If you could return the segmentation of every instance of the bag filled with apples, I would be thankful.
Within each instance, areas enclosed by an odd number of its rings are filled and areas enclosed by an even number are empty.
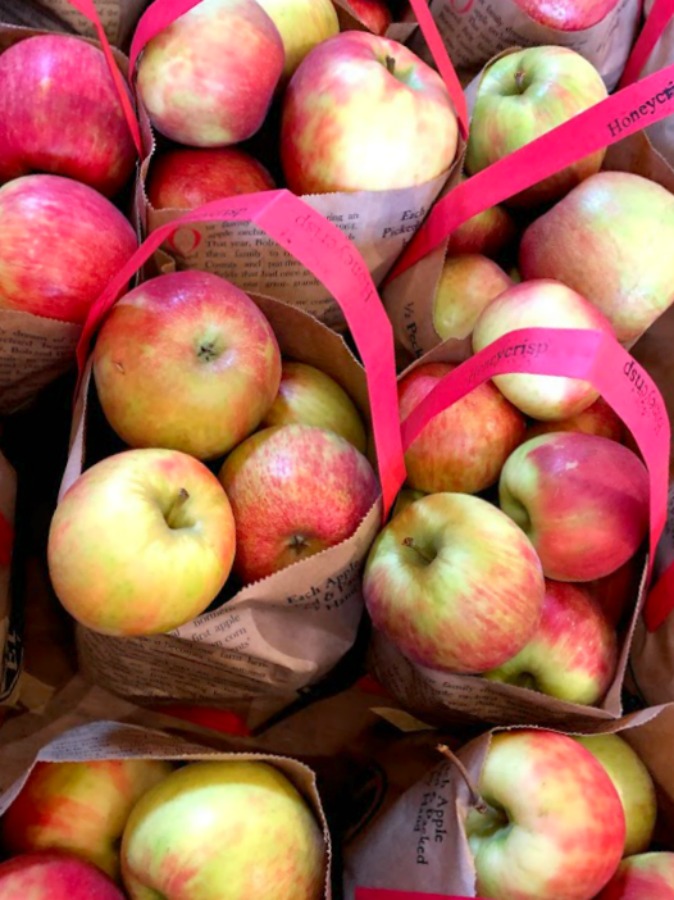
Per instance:
[[[76,709],[36,731],[23,724],[24,717],[8,722],[0,732],[0,896],[1,900],[125,900],[159,896],[172,900],[265,900],[330,900],[331,842],[313,770],[293,759],[267,753],[225,752],[157,730],[111,721],[92,721],[89,712]]]
[[[363,560],[382,520],[382,484],[386,505],[394,494],[385,481],[402,459],[396,409],[392,331],[365,264],[346,237],[291,193],[237,197],[233,209],[223,200],[188,214],[181,222],[251,220],[306,264],[341,304],[363,358],[363,369],[340,336],[309,315],[278,300],[250,296],[215,274],[189,271],[158,275],[113,303],[130,278],[178,224],[171,223],[152,235],[99,299],[82,337],[80,360],[85,362],[91,334],[101,324],[77,399],[70,456],[49,538],[49,571],[56,594],[77,621],[81,663],[86,676],[117,692],[143,702],[193,702],[233,709],[253,726],[290,703],[326,676],[354,644],[363,610],[360,583]],[[371,420],[380,478],[365,457]],[[322,240],[327,234],[340,250],[326,255]],[[313,227],[291,226],[301,217]]]
[[[458,170],[466,124],[464,99],[454,71],[434,30],[428,38],[445,56],[437,61],[442,76],[401,43],[363,29],[339,32],[338,17],[330,0],[155,0],[140,20],[130,50],[130,71],[134,76],[141,117],[146,113],[152,125],[150,153],[141,165],[136,204],[147,233],[179,216],[180,212],[223,197],[286,186],[348,235],[365,259],[375,283],[379,284],[437,197]],[[344,328],[342,312],[323,286],[290,256],[249,223],[212,223],[178,229],[163,246],[180,268],[208,270],[227,278],[244,290],[273,296],[306,309],[332,327]],[[423,0],[413,0],[422,20],[434,26]],[[300,216],[296,225],[307,229],[309,220]],[[326,235],[326,252],[336,249]]]
[[[635,713],[596,731],[570,735],[543,729],[497,729],[472,740],[454,755],[442,746],[438,748],[450,757],[433,769],[346,847],[346,900],[460,900],[477,897],[488,900],[672,900],[674,895],[674,844],[672,840],[674,797],[674,770],[671,765],[671,747],[674,740],[674,706],[666,705]]]
[[[17,25],[49,30],[55,29],[74,32],[89,37],[97,37],[97,31],[92,22],[89,8],[93,5],[98,14],[108,40],[117,47],[126,47],[128,41],[141,13],[148,4],[148,0],[0,0],[0,21]]]
[[[609,89],[615,87],[626,64],[639,24],[641,9],[640,0],[561,0],[551,3],[546,0],[431,0],[430,7],[446,48],[462,79],[466,82],[494,56],[513,46],[531,47],[553,45],[574,50],[595,66]],[[412,48],[426,58],[423,48],[415,37],[411,42]]]
[[[16,473],[4,455],[0,452],[0,704],[10,702],[19,676],[19,663],[15,637],[13,629],[11,586],[11,569],[14,541],[14,521],[16,498]]]
[[[125,57],[120,52],[86,38],[0,24],[0,415],[12,412],[32,400],[41,388],[75,364],[74,350],[90,305],[138,246],[134,228],[118,207],[134,173],[140,138],[136,143],[129,129],[136,123],[129,91],[124,82]]]

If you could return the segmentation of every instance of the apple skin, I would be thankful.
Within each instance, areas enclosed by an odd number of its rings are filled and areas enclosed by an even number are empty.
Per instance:
[[[433,327],[442,340],[450,338],[462,339],[469,337],[479,316],[491,301],[514,283],[495,262],[480,254],[467,254],[446,257],[433,301]]]
[[[524,278],[555,278],[582,294],[610,321],[620,342],[629,347],[674,302],[674,256],[669,252],[674,243],[674,196],[661,185],[631,173],[606,171],[596,174],[577,187],[551,209],[532,223],[523,234],[519,254],[519,264]]]
[[[638,591],[643,568],[643,560],[636,556],[627,561],[624,565],[608,576],[589,582],[585,585],[599,604],[608,619],[616,629],[622,626],[633,610]]]
[[[280,142],[281,161],[288,188],[297,194],[368,190],[375,191],[404,188],[425,183],[448,170],[455,158],[458,136],[457,120],[447,90],[439,75],[407,48],[397,42],[363,31],[346,31],[316,46],[303,61],[292,78],[284,96]]]
[[[186,454],[172,450],[144,449],[126,451],[104,459],[85,471],[64,494],[53,515],[48,538],[48,564],[52,585],[60,602],[78,622],[102,634],[136,636],[167,632],[193,619],[207,608],[221,590],[231,570],[235,549],[235,527],[230,504],[216,477],[201,462]]]
[[[486,209],[465,221],[452,232],[448,245],[448,255],[471,254],[478,253],[493,259],[515,243],[518,233],[518,228],[509,212],[502,206],[497,205]],[[465,177],[461,177],[460,181],[466,181]]]
[[[626,834],[623,856],[631,856],[645,851],[649,848],[655,827],[657,814],[657,801],[654,783],[648,770],[637,754],[627,742],[617,734],[598,735],[578,737],[574,738],[593,754],[602,765],[611,779],[621,799],[626,820]]]
[[[378,482],[370,463],[352,444],[333,432],[303,424],[294,424],[260,430],[236,447],[223,464],[218,476],[232,505],[236,525],[237,547],[234,570],[246,584],[254,582],[349,538],[357,529],[379,494]]]
[[[185,145],[200,147],[217,147],[239,143],[256,133],[265,119],[285,63],[285,55],[281,35],[270,17],[255,0],[204,0],[200,4],[178,18],[151,40],[144,49],[137,71],[137,89],[154,127],[168,138]]]
[[[485,70],[479,85],[472,116],[465,163],[467,172],[474,175],[607,97],[606,86],[594,66],[579,54],[569,48],[554,46],[542,46],[518,50],[498,59]],[[605,153],[602,149],[580,160],[508,199],[507,204],[513,206],[532,206],[559,198],[600,169]]]
[[[52,34],[27,38],[8,48],[0,56],[0,183],[35,172],[43,172],[75,178],[107,196],[117,194],[134,172],[136,152],[103,52],[83,40],[66,35]]]
[[[650,852],[629,857],[621,862],[615,875],[604,889],[597,896],[594,900],[674,900],[674,852]]]
[[[273,21],[279,32],[283,42],[285,58],[281,88],[285,85],[306,55],[318,44],[339,33],[339,21],[332,0],[256,0]]]
[[[477,873],[476,895],[495,900],[590,900],[610,879],[619,863],[624,843],[625,821],[620,799],[609,777],[592,754],[568,736],[544,730],[522,729],[492,735],[477,789],[488,807],[485,813],[471,808],[466,821],[466,830]]]
[[[478,493],[495,483],[507,458],[523,439],[526,426],[524,416],[490,383],[484,383],[430,420],[404,453],[408,487],[428,493],[453,492]],[[447,363],[426,363],[417,367],[399,380],[398,393],[400,421],[404,421],[411,412],[442,378],[457,367]]]
[[[488,679],[534,689],[566,702],[589,705],[595,704],[603,698],[615,675],[617,659],[617,643],[616,634],[597,603],[583,587],[546,579],[546,588],[540,623],[533,636],[520,652],[497,669],[485,674]]]
[[[564,2],[550,2],[550,0],[515,0],[518,6],[535,21],[544,26],[566,32],[580,31],[589,28],[603,20],[607,14],[616,7],[618,0],[564,0]]]
[[[560,283],[549,279],[539,279],[516,284],[502,293],[486,307],[475,324],[472,339],[473,351],[478,352],[505,334],[519,329],[544,327],[597,330],[613,337],[613,329],[604,316],[579,294]],[[598,391],[588,382],[575,378],[520,373],[496,376],[492,381],[506,397],[524,413],[538,420],[555,421],[576,415],[592,404],[598,398]]]
[[[10,855],[49,850],[58,850],[72,853],[93,864],[113,878],[119,878],[119,850],[118,843],[131,810],[143,794],[170,774],[172,767],[169,763],[158,760],[125,759],[58,763],[38,762],[17,797],[2,818],[2,846]]]
[[[0,309],[8,309],[74,323],[82,323],[93,303],[108,283],[135,251],[137,242],[132,226],[108,200],[92,188],[68,178],[51,175],[28,175],[9,182],[0,188]]]
[[[526,433],[526,439],[557,431],[571,431],[597,435],[621,443],[625,441],[626,431],[621,419],[600,395],[591,405],[580,412],[570,417],[559,421],[539,422],[530,424]]]
[[[262,427],[268,427],[295,424],[309,425],[333,431],[351,443],[362,453],[367,453],[367,440],[362,418],[355,405],[345,390],[330,376],[313,366],[285,359],[282,363],[280,387],[277,396],[261,422]]]
[[[109,878],[96,867],[78,857],[56,852],[22,854],[0,864],[0,900],[75,900],[124,900],[124,895]]]
[[[275,183],[264,166],[247,153],[236,148],[197,149],[189,148],[176,148],[164,152],[151,162],[147,184],[147,196],[154,209],[194,209],[208,202],[225,197],[274,189]]]
[[[348,0],[348,4],[350,8],[360,21],[367,27],[369,31],[377,35],[384,35],[392,22],[392,15],[390,10],[383,0]]]
[[[379,534],[369,553],[363,580],[363,596],[374,626],[411,661],[435,670],[463,673],[481,673],[497,667],[516,654],[534,634],[540,618],[544,592],[544,583],[540,563],[526,535],[496,508],[482,499],[463,494],[435,493],[418,499],[393,518]]]
[[[499,485],[500,506],[529,536],[541,560],[546,577],[560,581],[587,582],[606,576],[617,570],[635,554],[646,534],[648,524],[649,484],[647,471],[637,456],[625,447],[605,438],[573,432],[561,432],[540,436],[524,443],[511,454],[502,469]]]
[[[134,809],[125,828],[121,851],[124,884],[131,900],[147,900],[160,896],[168,900],[318,900],[324,896],[326,850],[321,830],[302,796],[280,771],[260,761],[221,761],[193,763],[177,770],[143,797]]]
[[[101,327],[93,352],[93,372],[101,405],[110,426],[131,447],[161,447],[179,450],[202,459],[218,458],[255,430],[275,399],[281,378],[280,351],[270,323],[246,293],[216,274],[191,270],[162,275],[141,284],[118,301]]]

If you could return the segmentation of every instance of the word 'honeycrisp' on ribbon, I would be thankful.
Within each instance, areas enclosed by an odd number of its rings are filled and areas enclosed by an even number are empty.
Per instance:
[[[340,306],[358,348],[365,370],[383,500],[384,517],[387,516],[405,476],[399,424],[394,344],[392,328],[365,262],[357,249],[342,231],[302,200],[286,189],[237,196],[210,202],[156,229],[127,262],[94,303],[84,324],[77,351],[80,380],[84,371],[92,336],[108,311],[139,269],[178,229],[191,223],[216,222],[222,223],[248,221],[257,226],[304,265],[329,291]]]
[[[0,566],[6,567],[10,565],[11,561],[14,537],[14,531],[12,526],[4,515],[0,512]]]
[[[457,227],[475,215],[503,201],[582,158],[625,138],[674,113],[674,63],[619,91],[462,182],[436,203],[426,221],[412,239],[385,281],[389,283],[443,243]]]
[[[137,153],[141,158],[143,153],[140,127],[126,86],[113,55],[109,42],[93,0],[67,0],[70,4],[87,18],[94,26],[111,74]]]
[[[647,577],[650,576],[656,549],[666,523],[669,472],[670,432],[665,403],[657,387],[648,374],[615,339],[601,332],[573,329],[530,328],[513,331],[501,337],[443,377],[426,397],[414,409],[401,424],[402,446],[406,449],[433,417],[463,397],[480,384],[498,375],[518,372],[580,378],[591,383],[626,424],[636,441],[648,471],[650,487],[650,526]],[[654,600],[651,593],[643,611],[648,630],[656,630],[674,607],[674,593],[669,599]]]
[[[636,81],[639,77],[651,54],[669,22],[674,16],[674,0],[655,0],[644,26],[635,43],[620,80],[618,87],[622,88]]]

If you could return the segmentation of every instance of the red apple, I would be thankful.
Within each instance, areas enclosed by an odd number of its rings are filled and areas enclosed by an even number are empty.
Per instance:
[[[504,462],[520,442],[525,432],[525,420],[519,411],[507,401],[490,382],[477,387],[469,394],[431,420],[404,453],[408,487],[428,493],[447,491],[475,493],[483,490],[496,482]],[[402,422],[427,394],[435,387],[439,380],[456,367],[445,363],[426,363],[418,366],[402,377],[398,387],[400,417]]]
[[[10,182],[0,188],[0,309],[8,309],[75,323],[83,322],[91,306],[111,279],[135,251],[137,240],[131,225],[111,203],[95,190],[71,179],[50,175],[29,175]]]
[[[117,886],[95,866],[75,856],[56,852],[22,854],[0,864],[0,900],[124,900],[124,896]]]
[[[601,436],[622,443],[626,437],[625,428],[620,418],[602,397],[598,397],[591,405],[580,412],[568,418],[557,421],[539,422],[532,423],[527,429],[526,437],[529,439],[543,434],[560,431],[574,431]]]
[[[536,632],[519,653],[498,668],[486,674],[488,679],[534,689],[567,702],[590,705],[599,702],[605,695],[615,675],[617,656],[617,644],[615,631],[590,593],[581,586],[547,580],[541,619]]]
[[[284,67],[285,56],[282,39],[271,18],[255,0],[204,0],[196,6],[180,16],[146,44],[138,67],[137,84],[139,95],[156,129],[176,142],[199,147],[219,147],[237,143],[250,137],[262,126]]]
[[[537,23],[544,26],[565,32],[571,32],[583,30],[591,27],[602,21],[617,5],[620,0],[551,0],[515,0],[518,6]]]
[[[219,478],[231,502],[236,524],[237,549],[234,569],[245,583],[253,582],[343,541],[353,535],[379,494],[377,479],[367,459],[346,440],[333,432],[310,426],[296,424],[264,429],[249,437],[232,452],[221,468]]]
[[[162,447],[180,450],[204,460],[221,456],[255,430],[277,395],[281,372],[280,351],[270,323],[246,293],[216,274],[197,271],[180,271],[148,280],[124,296],[112,309],[99,333],[93,352],[93,371],[100,402],[110,425],[127,444],[134,447]]]
[[[391,12],[384,0],[348,0],[348,4],[350,8],[359,20],[373,33],[377,35],[384,35],[392,21],[392,17]]]
[[[513,284],[512,280],[506,274],[496,263],[484,256],[477,254],[467,254],[446,257],[433,300],[433,326],[438,335],[443,341],[450,338],[460,340],[469,338],[480,315],[490,302]]]
[[[634,855],[622,861],[616,873],[604,889],[597,896],[594,900],[674,900],[674,853],[661,851]]]
[[[618,443],[601,437],[574,432],[560,432],[541,436],[524,443],[511,454],[502,469],[499,485],[500,507],[526,531],[537,551],[547,577],[558,580],[586,582],[606,576],[615,571],[635,554],[645,536],[648,524],[649,490],[648,474],[643,464],[634,453]]]
[[[236,148],[206,149],[176,148],[165,152],[153,160],[150,167],[147,184],[148,199],[155,209],[194,209],[208,202],[225,197],[273,189],[275,185],[270,175],[263,165],[248,154]]]
[[[643,560],[637,556],[632,558],[614,572],[602,578],[589,582],[585,585],[592,595],[597,601],[614,628],[620,627],[633,609],[638,593],[639,583],[643,568]]]
[[[289,189],[298,194],[326,193],[334,191],[387,190],[423,184],[447,171],[455,158],[458,135],[456,118],[448,92],[440,76],[406,47],[396,42],[367,32],[346,31],[318,45],[305,58],[293,76],[284,97],[280,143],[282,165]]]
[[[136,150],[103,52],[82,39],[60,34],[32,36],[15,44],[0,54],[0,182],[36,172],[43,172],[71,177],[109,196],[118,192],[129,179],[134,170]]]
[[[448,255],[469,254],[478,253],[491,258],[496,257],[514,242],[518,232],[516,224],[509,213],[502,206],[494,206],[482,211],[464,222],[453,231],[449,240],[448,249]]]

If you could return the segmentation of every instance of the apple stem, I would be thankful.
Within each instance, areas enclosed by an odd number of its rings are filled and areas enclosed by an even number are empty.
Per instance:
[[[181,487],[175,499],[169,508],[165,516],[166,521],[170,528],[175,528],[180,527],[176,519],[185,503],[190,497],[189,492],[183,487]]]
[[[488,810],[488,806],[481,797],[471,777],[462,761],[453,753],[447,745],[443,744],[439,744],[435,747],[439,753],[445,757],[457,768],[468,788],[471,794],[471,800],[472,804],[478,812],[484,813]]]
[[[433,558],[427,554],[418,546],[414,543],[414,539],[410,536],[404,538],[402,542],[404,546],[409,547],[417,552],[420,557],[429,565],[433,562]]]
[[[387,55],[385,59],[385,62],[387,70],[391,75],[395,75],[395,70],[396,62],[395,58]]]
[[[515,84],[518,92],[522,93],[522,88],[525,77],[525,72],[519,69],[518,69],[514,76],[515,80]]]

